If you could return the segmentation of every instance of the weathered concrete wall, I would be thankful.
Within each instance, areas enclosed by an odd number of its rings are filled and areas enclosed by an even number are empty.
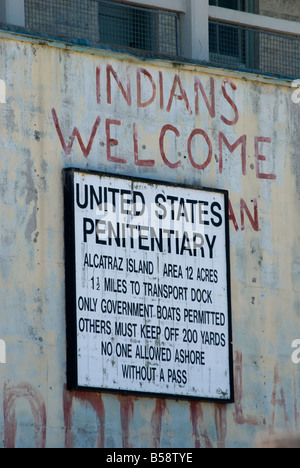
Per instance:
[[[105,56],[99,51],[80,51],[58,45],[18,40],[12,36],[1,38],[0,69],[6,92],[0,103],[1,156],[0,161],[0,289],[1,318],[0,339],[5,343],[0,359],[0,446],[7,447],[123,447],[252,447],[259,435],[288,429],[294,431],[299,429],[299,364],[292,361],[291,343],[299,337],[300,278],[299,157],[300,106],[291,101],[293,89],[287,84],[216,70],[151,61],[141,62],[129,57]],[[174,400],[96,393],[70,392],[66,390],[66,357],[62,170],[66,167],[85,168],[175,182],[228,189],[230,194],[230,217],[235,404],[221,405],[207,402]]]
[[[259,14],[267,15],[268,16],[276,17],[293,21],[299,21],[300,17],[300,6],[298,0],[259,0],[259,5],[258,10]]]

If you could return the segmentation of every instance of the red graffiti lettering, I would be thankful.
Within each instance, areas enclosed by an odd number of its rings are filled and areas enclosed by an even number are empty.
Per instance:
[[[100,77],[101,69],[98,65],[96,68],[96,94],[97,104],[100,104],[101,102],[101,96],[100,81]]]
[[[144,108],[148,106],[154,102],[156,95],[156,86],[151,74],[145,69],[140,67],[137,71],[137,106],[140,108]],[[147,77],[151,85],[152,89],[152,95],[147,101],[143,102],[142,101],[142,91],[141,78],[141,74],[142,74]]]
[[[245,395],[248,391],[243,388],[243,356],[241,351],[236,351],[234,357],[234,386],[235,400],[233,405],[203,403],[193,400],[189,404],[189,415],[193,443],[196,448],[210,448],[215,447],[224,448],[228,443],[229,422],[235,434],[239,427],[232,427],[232,414],[234,422],[237,426],[256,426],[265,431],[267,425],[265,416],[248,414],[244,409],[243,404],[248,401]],[[35,438],[30,442],[38,448],[44,448],[47,444],[47,411],[44,398],[38,390],[28,383],[22,382],[17,385],[11,386],[6,383],[3,390],[3,406],[4,424],[3,435],[5,448],[15,448],[18,438],[18,430],[22,430],[18,425],[17,401],[24,398],[30,407],[30,419],[34,421]],[[62,399],[63,421],[65,433],[65,448],[73,448],[76,444],[75,435],[80,429],[75,421],[74,413],[79,407],[82,411],[86,406],[91,408],[95,411],[96,420],[94,434],[96,448],[106,447],[106,414],[104,400],[99,392],[68,391],[64,385],[62,393]],[[269,399],[270,405],[269,417],[268,430],[270,435],[276,433],[278,420],[282,430],[282,420],[288,430],[292,430],[292,424],[289,418],[289,411],[294,408],[294,426],[298,430],[297,376],[293,374],[294,401],[289,402],[286,397],[279,371],[279,363],[275,364],[273,378],[273,388]],[[133,448],[137,446],[132,428],[135,414],[135,404],[138,398],[127,395],[119,395],[120,413],[120,430],[123,448]],[[149,443],[152,448],[159,448],[162,444],[162,440],[165,429],[171,433],[169,425],[173,418],[170,416],[167,399],[158,398],[153,400],[155,404],[151,417],[151,428],[152,436]],[[211,418],[212,414],[214,418],[214,428],[212,431]],[[184,441],[185,435],[179,434]],[[186,408],[184,403],[181,409]],[[252,443],[247,439],[247,443]]]
[[[246,145],[247,139],[246,135],[242,135],[233,145],[230,144],[223,132],[219,132],[219,172],[222,173],[223,171],[223,141],[230,152],[231,153],[240,145],[242,145],[241,150],[242,167],[242,171],[243,175],[246,175]]]
[[[204,420],[202,404],[198,402],[192,401],[190,404],[190,417],[192,425],[193,431],[194,444],[195,448],[199,448],[203,447],[208,448],[213,448],[213,445],[205,429],[203,429],[204,424]]]
[[[249,220],[254,231],[259,231],[259,226],[258,211],[257,200],[253,198],[254,210],[254,214],[253,218],[252,216],[247,205],[245,201],[241,198],[240,203],[241,223],[241,230],[243,231],[245,228],[245,222],[244,217],[245,219],[244,213],[246,213]]]
[[[195,111],[196,115],[200,115],[199,94],[199,90],[198,92],[199,88],[205,104],[211,118],[215,118],[216,114],[215,97],[215,82],[213,77],[210,77],[210,87],[211,101],[210,103],[206,94],[203,86],[199,78],[200,77],[195,77],[194,85],[195,95]]]
[[[134,414],[134,402],[136,398],[128,396],[122,396],[118,397],[120,404],[121,425],[122,431],[122,448],[133,448],[135,444],[131,441],[130,428],[130,424],[133,418]]]
[[[107,151],[107,160],[116,163],[125,164],[127,163],[126,159],[118,157],[112,156],[111,153],[111,147],[113,146],[117,146],[119,143],[117,139],[111,138],[110,129],[111,125],[115,125],[120,126],[122,125],[122,122],[118,120],[107,119],[106,122],[106,137],[107,145],[106,144]]]
[[[180,133],[177,128],[171,125],[165,125],[162,129],[160,134],[159,143],[161,156],[164,162],[168,167],[173,168],[171,169],[176,168],[182,164],[183,163],[179,160],[174,163],[170,162],[168,158],[166,156],[164,148],[164,139],[167,131],[171,131],[174,132],[177,137],[180,137]]]
[[[256,170],[256,175],[258,179],[276,180],[277,176],[274,174],[268,174],[260,172],[260,168],[259,163],[261,161],[266,161],[267,157],[261,154],[260,153],[259,143],[271,143],[271,139],[267,137],[260,137],[256,136],[255,139],[255,150]]]
[[[253,217],[244,199],[240,198],[240,215],[241,223],[240,227],[241,231],[245,231],[245,213],[254,231],[260,231],[259,223],[258,208],[258,204],[257,199],[254,198],[252,201],[254,206],[254,210]],[[229,219],[233,224],[234,229],[237,231],[239,230],[239,226],[233,208],[231,201],[229,199]]]
[[[152,434],[152,447],[155,448],[159,448],[161,445],[162,422],[162,420],[164,415],[168,415],[169,413],[166,400],[158,399],[157,399],[155,404],[155,408],[152,414],[151,420]]]
[[[215,404],[215,421],[217,436],[218,448],[225,448],[226,443],[227,427],[227,419],[226,415],[227,409],[225,405]]]
[[[106,68],[107,74],[107,103],[110,104],[112,103],[112,96],[111,87],[112,89],[111,80],[111,75],[113,76],[118,87],[120,89],[123,96],[128,106],[131,106],[131,85],[129,72],[127,67],[126,74],[126,91],[116,72],[111,65],[107,65],[107,70]]]
[[[243,368],[242,364],[243,362],[242,353],[238,351],[235,352],[234,379],[235,405],[235,409],[234,418],[235,422],[240,425],[244,425],[245,424],[253,426],[259,426],[266,425],[266,421],[265,418],[261,418],[256,416],[246,415],[245,417],[243,410],[242,404],[243,396]]]
[[[281,383],[281,379],[279,373],[278,363],[277,363],[274,370],[274,381],[272,394],[271,401],[271,417],[269,429],[270,429],[270,435],[275,433],[274,427],[275,429],[275,417],[276,407],[278,406],[282,408],[285,424],[287,429],[290,429],[289,425],[289,421],[287,409],[286,402],[285,394]]]
[[[148,167],[152,167],[155,165],[155,161],[153,160],[147,159],[149,160],[143,160],[139,158],[138,136],[137,127],[135,123],[133,125],[133,129],[134,151],[134,161],[136,166]]]
[[[73,131],[68,144],[66,144],[63,136],[57,115],[55,109],[52,109],[52,113],[53,119],[61,144],[66,156],[68,156],[71,152],[75,138],[76,137],[77,139],[83,154],[86,159],[89,156],[95,136],[98,128],[100,124],[100,117],[97,118],[93,126],[92,132],[87,146],[85,146],[82,139],[77,127],[74,127]]]
[[[212,152],[213,154],[212,146],[210,140],[207,135],[203,130],[199,129],[195,129],[191,134],[188,140],[188,155],[191,163],[193,167],[200,170],[204,170],[210,163],[212,158]],[[199,135],[203,136],[208,148],[208,154],[206,159],[204,163],[200,164],[196,163],[193,157],[191,148],[192,146],[192,142],[193,138],[197,135]]]
[[[190,106],[186,92],[183,87],[180,79],[179,75],[176,74],[174,78],[173,85],[171,91],[169,100],[167,108],[167,112],[170,112],[172,107],[173,99],[175,98],[180,101],[184,101],[187,110],[190,115],[192,114],[192,110]],[[176,88],[178,86],[179,86],[180,92],[180,94],[175,94]]]
[[[65,436],[65,448],[74,448],[74,435],[72,429],[73,411],[73,407],[75,402],[80,402],[86,405],[89,404],[94,410],[97,416],[99,423],[97,426],[98,433],[97,434],[96,448],[103,448],[105,444],[105,410],[101,395],[102,394],[97,393],[81,392],[77,391],[71,392],[67,391],[66,386],[64,386],[63,391],[63,412],[64,416]]]
[[[160,110],[163,110],[164,108],[164,96],[163,79],[163,75],[161,71],[159,71],[159,81],[160,99]]]
[[[4,389],[3,405],[4,411],[4,444],[5,448],[14,448],[16,439],[17,430],[16,411],[15,413],[16,400],[22,398],[28,401],[34,420],[36,438],[36,442],[35,446],[38,448],[45,448],[46,444],[46,430],[47,424],[46,409],[43,397],[39,392],[28,383],[21,383],[16,386],[10,387],[5,384]]]
[[[229,221],[231,221],[232,222],[235,229],[237,232],[239,229],[239,227],[235,216],[234,211],[232,207],[231,201],[229,199]]]
[[[222,91],[223,95],[232,108],[234,112],[234,117],[231,121],[222,115],[221,116],[221,120],[226,124],[230,126],[231,126],[235,125],[238,121],[239,117],[239,113],[236,105],[232,98],[228,95],[226,88],[226,84],[229,84],[231,88],[235,91],[237,88],[235,84],[230,80],[229,79],[225,79],[222,83]]]

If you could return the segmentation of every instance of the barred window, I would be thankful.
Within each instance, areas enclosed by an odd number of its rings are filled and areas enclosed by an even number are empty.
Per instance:
[[[158,9],[137,7],[132,5],[105,0],[25,0],[26,29],[44,35],[49,35],[61,39],[81,41],[81,43],[106,44],[137,49],[143,51],[149,51],[160,54],[175,56],[179,56],[179,19],[177,13]]]
[[[215,6],[237,10],[241,11],[254,13],[255,11],[255,0],[209,0],[209,4]]]
[[[210,20],[209,28],[210,32],[210,59],[215,65],[226,66],[233,68],[238,68],[242,67],[256,72],[283,76],[293,78],[297,78],[300,74],[300,64],[299,60],[300,52],[300,42],[299,37],[291,35],[242,26],[232,25]]]
[[[235,66],[245,65],[248,68],[253,68],[255,65],[255,46],[254,35],[242,29],[232,25],[210,21],[209,24],[209,47],[211,60],[217,63],[222,63]],[[209,4],[221,7],[247,12],[255,12],[255,0],[209,0]]]
[[[162,53],[172,55],[179,55],[178,30],[178,18],[175,13],[147,8],[143,8],[109,1],[99,0],[99,37],[101,42],[129,47],[137,49]]]

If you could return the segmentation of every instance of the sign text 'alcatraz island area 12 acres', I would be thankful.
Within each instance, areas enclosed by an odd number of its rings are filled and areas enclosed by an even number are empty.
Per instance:
[[[228,245],[227,192],[173,185],[69,169],[65,173],[65,217],[67,296],[68,368],[69,387],[136,392],[182,397],[192,397],[232,401],[231,326]]]

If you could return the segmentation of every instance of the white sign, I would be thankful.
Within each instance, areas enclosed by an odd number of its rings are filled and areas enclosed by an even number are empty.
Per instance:
[[[170,185],[165,183],[133,179],[95,173],[65,170],[66,264],[68,347],[68,378],[70,387],[105,389],[232,401],[230,290],[229,284],[227,192]]]

